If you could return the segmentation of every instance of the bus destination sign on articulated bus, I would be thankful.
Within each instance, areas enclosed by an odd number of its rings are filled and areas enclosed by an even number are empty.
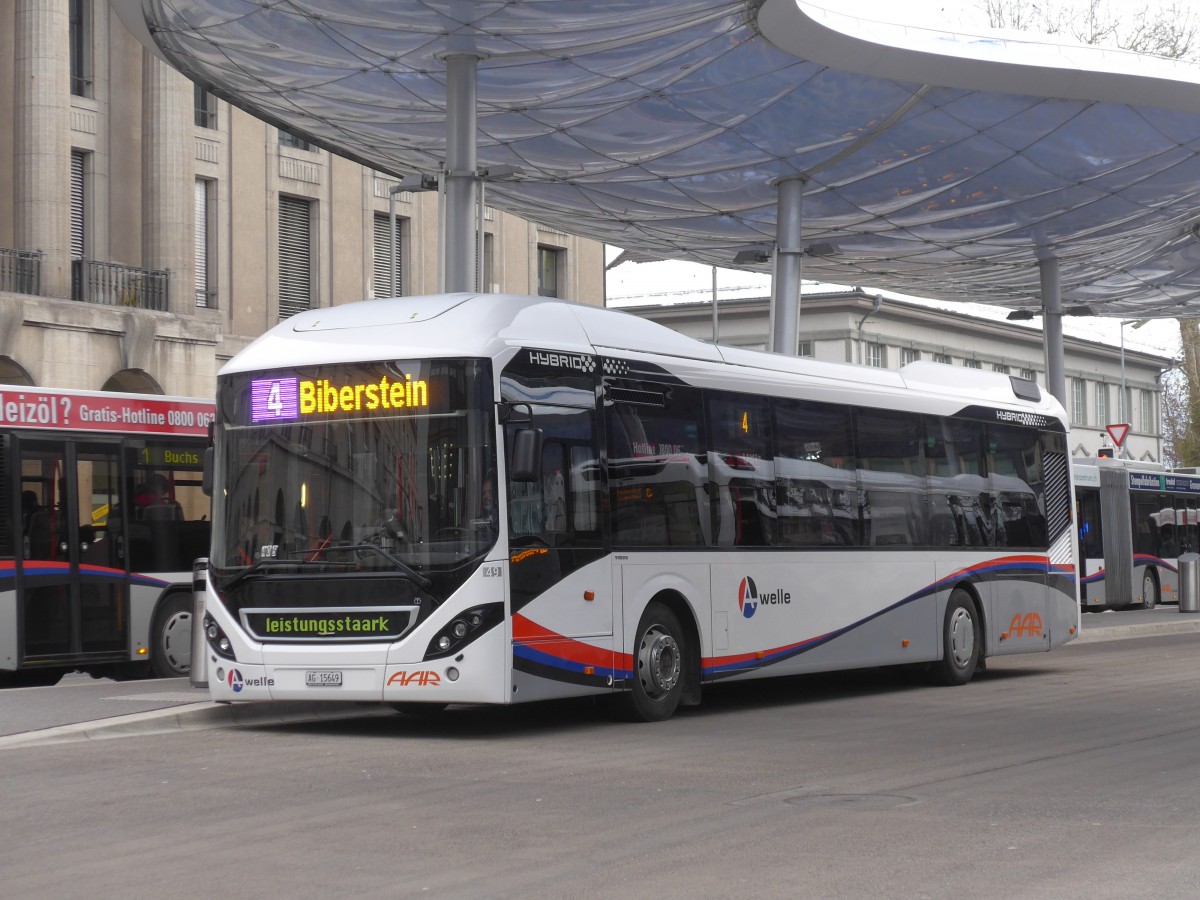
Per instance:
[[[184,675],[191,669],[192,560],[207,555],[210,532],[209,501],[202,489],[203,458],[215,410],[211,400],[3,385],[0,389],[0,685],[48,685],[74,670],[128,678],[137,674]]]
[[[965,684],[991,655],[1047,651],[1075,637],[1080,615],[1074,566],[1071,490],[1063,409],[1032,381],[921,362],[891,372],[704,344],[624,313],[538,298],[461,294],[372,301],[304,312],[277,326],[229,362],[219,374],[213,472],[213,538],[204,596],[205,673],[216,701],[360,701],[426,711],[462,703],[510,704],[564,697],[604,697],[633,719],[663,720],[715,682],[868,666],[910,665],[947,684]]]

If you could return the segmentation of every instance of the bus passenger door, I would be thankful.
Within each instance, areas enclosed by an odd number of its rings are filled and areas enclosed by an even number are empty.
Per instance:
[[[117,446],[101,442],[75,443],[50,440],[21,440],[19,449],[22,502],[22,540],[20,622],[23,659],[59,659],[67,661],[99,657],[123,659],[128,643],[126,616],[127,579],[118,540],[108,534],[119,485],[119,458]]]
[[[538,477],[529,482],[508,481],[508,499],[511,602],[518,650],[537,658],[547,678],[564,682],[565,694],[607,686],[612,667],[613,601],[611,565],[603,547],[601,524],[601,475],[594,431],[595,410],[534,404],[532,425],[543,433]],[[511,454],[513,434],[530,423],[524,420],[507,425],[507,444]]]

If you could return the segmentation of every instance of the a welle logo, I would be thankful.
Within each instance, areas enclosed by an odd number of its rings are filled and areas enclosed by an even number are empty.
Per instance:
[[[764,593],[760,593],[753,579],[748,576],[741,580],[738,591],[738,601],[739,609],[744,617],[748,619],[754,616],[760,604],[767,605],[782,605],[791,603],[791,594],[780,588]]]
[[[234,693],[240,693],[244,688],[251,687],[273,687],[275,683],[273,678],[267,677],[263,677],[245,678],[238,669],[231,669],[228,674],[227,678],[227,682],[229,686]]]

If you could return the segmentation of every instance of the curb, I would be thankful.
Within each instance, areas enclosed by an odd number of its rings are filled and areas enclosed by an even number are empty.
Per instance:
[[[1183,621],[1108,626],[1101,628],[1089,629],[1084,625],[1079,636],[1065,646],[1070,646],[1074,644],[1106,642],[1125,639],[1174,634],[1200,633],[1200,616],[1195,617],[1189,614],[1180,614],[1186,617]]]
[[[16,748],[175,732],[204,730],[208,728],[279,724],[340,719],[382,714],[383,705],[372,703],[281,703],[264,702],[231,704],[202,701],[194,703],[0,737],[0,750]]]

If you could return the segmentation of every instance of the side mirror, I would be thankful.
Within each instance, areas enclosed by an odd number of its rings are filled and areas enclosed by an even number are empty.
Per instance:
[[[532,427],[523,427],[515,432],[509,470],[509,479],[513,482],[535,482],[540,480],[540,463],[542,452],[543,431]]]
[[[213,487],[214,447],[210,446],[204,449],[203,460],[202,481],[201,485],[203,493],[207,496],[212,497]]]

